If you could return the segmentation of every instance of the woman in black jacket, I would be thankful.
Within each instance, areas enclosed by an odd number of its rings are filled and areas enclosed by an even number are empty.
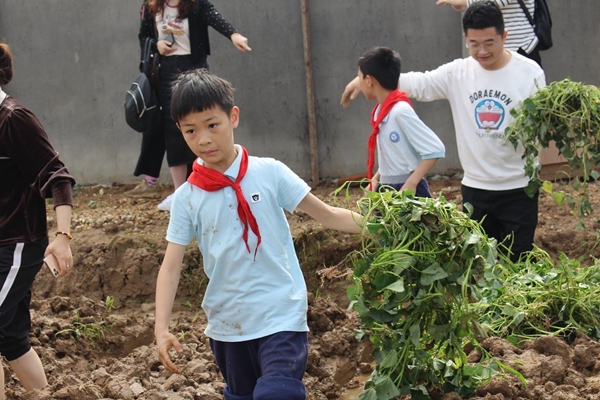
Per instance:
[[[165,151],[175,190],[186,181],[188,173],[188,166],[197,158],[188,147],[170,114],[171,85],[177,74],[196,68],[208,68],[207,58],[210,53],[208,30],[209,25],[229,39],[237,49],[243,52],[250,51],[247,38],[238,33],[232,25],[223,18],[208,0],[146,0],[142,6],[141,13],[141,24],[138,36],[142,50],[147,37],[157,39],[156,47],[160,54],[159,93],[162,109],[164,128],[152,134],[143,134],[142,147],[134,175],[145,175],[144,181],[126,194],[132,197],[156,198],[161,195],[157,183]],[[170,210],[170,195],[157,207],[162,210]]]

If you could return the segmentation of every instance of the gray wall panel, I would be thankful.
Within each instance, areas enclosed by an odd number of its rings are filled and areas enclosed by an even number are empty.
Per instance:
[[[0,0],[0,35],[12,48],[15,58],[16,77],[4,90],[27,105],[40,119],[56,148],[81,184],[134,182],[132,174],[139,151],[140,135],[125,125],[122,104],[125,92],[136,74],[139,57],[138,33],[140,1],[42,0]],[[347,110],[339,106],[340,95],[346,83],[356,75],[356,59],[371,46],[384,45],[398,50],[403,57],[403,70],[427,70],[463,55],[459,14],[448,7],[435,6],[433,1],[413,0],[309,0],[320,174],[322,178],[335,178],[365,171],[366,144],[369,133],[368,116],[373,104],[361,97]],[[241,125],[236,131],[236,140],[247,147],[251,154],[279,158],[304,178],[310,178],[310,166],[300,0],[214,0],[215,7],[248,38],[253,52],[241,54],[223,37],[211,29],[212,56],[208,60],[212,71],[232,82],[237,87],[236,98],[241,110]],[[542,53],[548,81],[569,77],[600,86],[600,59],[597,0],[558,1],[548,0],[553,15],[555,48]],[[442,139],[447,147],[447,158],[437,164],[435,171],[440,172],[460,167],[456,151],[452,121],[447,101],[414,104],[418,114]],[[161,177],[162,182],[171,181],[165,161]]]

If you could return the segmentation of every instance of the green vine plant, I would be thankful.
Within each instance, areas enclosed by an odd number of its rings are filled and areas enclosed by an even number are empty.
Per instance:
[[[529,252],[517,263],[500,263],[486,273],[489,285],[480,288],[480,300],[474,306],[480,316],[479,321],[491,335],[505,338],[514,345],[525,340],[533,340],[541,336],[556,335],[570,340],[581,332],[598,341],[600,337],[600,263],[597,259],[592,266],[582,266],[579,260],[568,259],[564,254],[560,254],[556,264],[547,253],[538,247]]]
[[[561,204],[566,201],[571,210],[571,214],[579,219],[578,228],[585,229],[584,218],[592,214],[593,206],[588,195],[588,184],[600,176],[595,167],[600,166],[600,91],[598,87],[566,79],[551,83],[541,88],[531,97],[523,101],[521,105],[511,110],[514,121],[506,130],[506,141],[512,143],[516,148],[520,145],[524,146],[525,173],[530,179],[527,191],[531,196],[540,189],[550,194],[556,203]],[[553,141],[560,153],[567,160],[568,170],[563,171],[565,177],[569,182],[567,191],[555,191],[551,182],[541,180],[540,175],[542,167],[539,162],[540,148],[548,148]]]
[[[354,266],[352,285],[346,290],[352,306],[361,317],[362,327],[355,335],[359,339],[368,337],[374,346],[373,356],[376,362],[376,368],[359,396],[360,400],[386,400],[409,394],[413,400],[429,399],[431,391],[455,392],[466,397],[473,394],[477,387],[495,375],[507,371],[515,374],[526,384],[521,374],[494,359],[478,343],[488,335],[481,325],[473,303],[480,299],[480,287],[488,287],[487,274],[497,263],[498,253],[495,239],[487,237],[479,223],[470,219],[468,215],[458,210],[455,203],[446,201],[443,196],[437,199],[414,197],[412,191],[390,191],[382,193],[368,192],[358,203],[361,214],[370,216],[367,225],[368,234],[364,235],[362,249],[351,254]],[[479,351],[482,355],[478,363],[468,363],[467,349]]]

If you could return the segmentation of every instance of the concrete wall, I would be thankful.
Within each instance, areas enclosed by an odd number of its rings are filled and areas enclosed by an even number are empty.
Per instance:
[[[80,184],[123,182],[134,182],[132,174],[139,151],[140,135],[125,124],[122,106],[125,92],[136,74],[139,57],[138,37],[140,1],[42,0],[0,0],[0,35],[12,48],[15,58],[16,77],[4,90],[26,105],[39,117],[56,148]],[[434,6],[434,0],[309,0],[317,119],[320,178],[333,178],[365,171],[367,138],[370,131],[367,118],[373,104],[361,97],[347,110],[339,106],[340,95],[347,82],[355,76],[357,58],[373,45],[386,45],[402,53],[404,70],[428,70],[462,55],[460,14],[447,7]],[[212,71],[232,82],[237,89],[236,99],[241,109],[241,125],[236,131],[236,141],[246,146],[251,154],[279,158],[304,178],[310,178],[310,165],[300,0],[214,0],[215,7],[241,32],[250,39],[251,53],[241,54],[221,35],[211,30],[212,55],[209,60]],[[598,34],[595,25],[600,13],[595,6],[598,0],[548,1],[553,15],[555,47],[542,54],[548,82],[568,77],[600,86]],[[449,107],[445,101],[414,104],[418,113],[447,145],[447,157],[438,163],[435,170],[441,172],[459,167]],[[161,181],[171,181],[165,160]]]

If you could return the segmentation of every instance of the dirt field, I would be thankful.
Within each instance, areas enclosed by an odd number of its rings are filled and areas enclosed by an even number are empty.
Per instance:
[[[132,185],[107,187],[79,188],[76,192],[73,225],[75,270],[64,279],[54,279],[46,269],[40,273],[33,289],[32,313],[33,329],[31,339],[47,370],[49,387],[43,391],[27,394],[6,366],[7,399],[136,399],[147,400],[170,399],[221,399],[224,384],[203,334],[205,318],[200,306],[205,282],[197,247],[190,246],[187,251],[171,328],[184,344],[185,354],[176,360],[183,368],[183,375],[174,375],[165,371],[157,359],[153,336],[154,291],[156,275],[166,247],[164,236],[170,213],[156,210],[157,200],[135,200],[122,196]],[[344,263],[344,256],[361,245],[359,237],[325,230],[304,214],[298,213],[288,218],[309,290],[310,357],[305,380],[309,400],[340,399],[357,399],[361,384],[373,369],[368,342],[357,342],[352,330],[360,325],[357,317],[347,309],[346,278],[350,265]],[[475,399],[537,399],[541,400],[600,399],[600,344],[581,336],[571,343],[552,337],[545,337],[518,348],[499,338],[488,339],[484,344],[494,356],[522,372],[528,383],[526,388],[515,377],[499,378],[477,392]],[[564,252],[571,258],[583,257],[584,262],[591,262],[591,256],[600,256],[600,249],[594,248],[596,217],[589,218],[587,231],[577,231],[575,221],[565,206],[556,206],[548,196],[541,195],[539,226],[535,243],[553,255]],[[459,181],[439,176],[430,183],[436,197],[441,191],[446,198],[460,201]],[[324,184],[313,192],[322,198],[331,202],[334,186]],[[599,209],[600,190],[594,183],[590,189],[595,209]],[[444,399],[461,399],[457,394],[447,394]],[[351,192],[354,200],[360,196],[360,189]],[[163,198],[172,188],[163,187]]]

